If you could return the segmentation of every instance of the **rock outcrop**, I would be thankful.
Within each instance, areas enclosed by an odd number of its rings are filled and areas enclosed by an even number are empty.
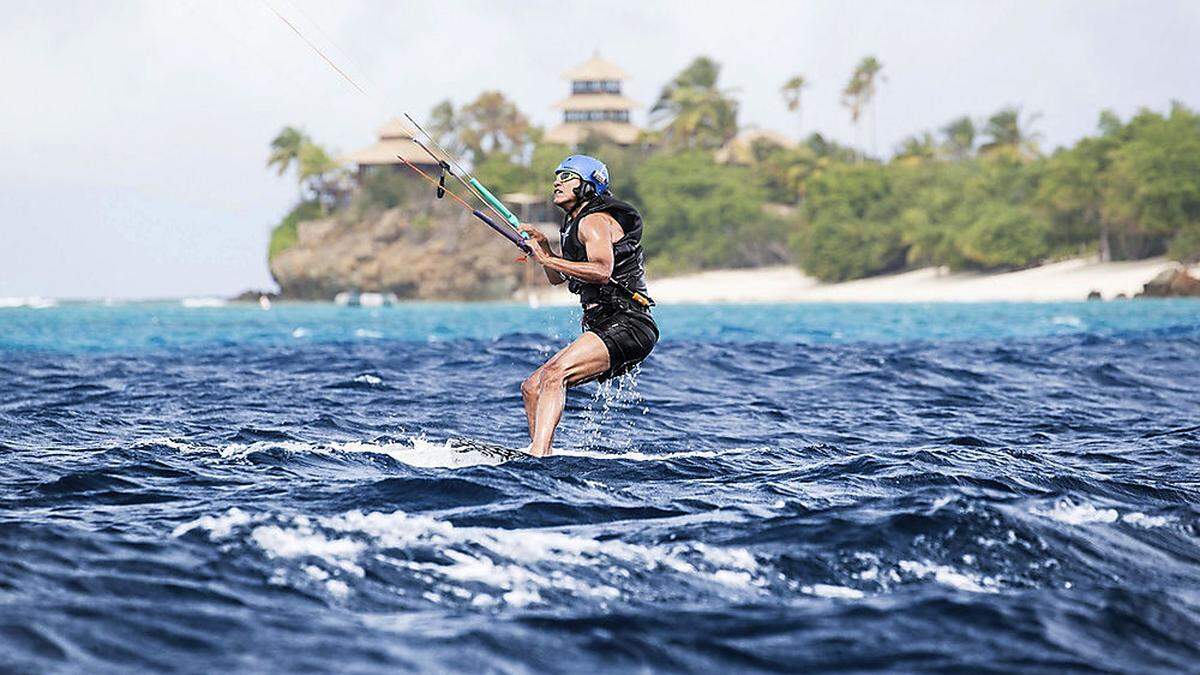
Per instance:
[[[1200,280],[1192,276],[1185,267],[1176,267],[1162,271],[1153,279],[1144,285],[1142,292],[1137,297],[1200,297]]]
[[[466,212],[439,205],[436,209],[417,212],[394,209],[356,219],[344,215],[300,223],[297,227],[298,242],[270,260],[270,272],[281,288],[281,296],[288,299],[331,300],[338,292],[350,290],[390,293],[409,299],[507,299],[527,284],[545,285],[544,275],[530,265],[513,262],[519,251]]]

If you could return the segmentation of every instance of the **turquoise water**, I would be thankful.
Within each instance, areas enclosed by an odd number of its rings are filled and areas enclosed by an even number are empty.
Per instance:
[[[324,342],[367,340],[431,341],[465,339],[489,340],[520,333],[546,335],[560,340],[578,333],[579,309],[572,307],[532,308],[513,304],[411,304],[379,309],[345,308],[327,304],[278,304],[269,312],[247,304],[213,308],[189,308],[174,303],[68,304],[46,309],[0,309],[0,348],[75,351],[187,348],[208,345],[289,345],[297,341]],[[804,343],[886,342],[920,340],[967,340],[1017,338],[1089,332],[1107,334],[1200,324],[1200,300],[1156,300],[1152,301],[1053,303],[902,304],[678,305],[658,307],[654,314],[663,328],[663,340],[714,341],[778,341]]]

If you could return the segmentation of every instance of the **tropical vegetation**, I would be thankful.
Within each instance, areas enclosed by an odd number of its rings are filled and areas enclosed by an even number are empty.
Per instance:
[[[760,137],[735,161],[718,161],[719,150],[739,138],[737,95],[720,81],[721,64],[700,56],[663,87],[651,110],[651,125],[639,143],[622,148],[594,137],[573,148],[541,142],[541,131],[503,93],[488,90],[460,108],[447,100],[433,109],[427,126],[441,144],[464,158],[495,193],[545,193],[554,165],[572,150],[598,155],[609,165],[615,193],[641,207],[647,220],[645,243],[651,267],[660,273],[720,267],[794,263],[823,280],[843,280],[925,266],[944,266],[958,270],[1011,270],[1065,257],[1092,254],[1104,260],[1123,260],[1165,254],[1187,261],[1200,260],[1200,114],[1177,102],[1164,111],[1144,109],[1126,120],[1104,111],[1094,134],[1048,154],[1041,148],[1036,116],[1011,105],[981,119],[962,116],[904,139],[886,158],[865,150],[860,140],[847,147],[812,131],[792,145]],[[326,152],[299,130],[288,126],[271,142],[269,164],[283,173],[295,166],[301,202],[275,231],[270,252],[282,250],[295,238],[295,221],[364,202],[387,208],[429,200],[429,195],[392,178],[365,181],[351,200],[344,195],[345,176]],[[882,62],[867,56],[852,72],[839,97],[856,129],[872,118],[873,105],[885,80]],[[781,100],[799,124],[809,79],[799,73],[781,84]]]

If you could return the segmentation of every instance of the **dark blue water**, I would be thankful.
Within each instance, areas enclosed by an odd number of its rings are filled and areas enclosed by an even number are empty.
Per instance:
[[[442,672],[791,671],[1195,672],[1200,654],[1200,302],[1037,305],[663,307],[657,314],[665,337],[637,377],[572,393],[552,459],[507,461],[452,448],[461,438],[519,447],[527,444],[517,384],[576,332],[569,309],[429,305],[369,311],[317,306],[193,309],[166,304],[0,309],[0,669],[7,672],[262,671]]]

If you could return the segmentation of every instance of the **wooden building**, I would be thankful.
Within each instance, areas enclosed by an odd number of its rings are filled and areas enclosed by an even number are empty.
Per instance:
[[[563,112],[563,122],[545,133],[544,141],[573,146],[579,144],[593,134],[622,145],[632,144],[639,138],[640,130],[630,122],[630,113],[640,105],[622,94],[622,83],[629,77],[622,69],[597,55],[562,75],[572,83],[570,96],[554,105]]]
[[[342,162],[353,163],[357,166],[357,176],[359,183],[371,172],[381,170],[392,170],[410,174],[415,181],[422,180],[398,158],[398,154],[431,175],[437,175],[439,165],[420,147],[414,142],[405,122],[399,118],[394,118],[378,130],[378,139],[374,144],[351,153],[341,158]]]

